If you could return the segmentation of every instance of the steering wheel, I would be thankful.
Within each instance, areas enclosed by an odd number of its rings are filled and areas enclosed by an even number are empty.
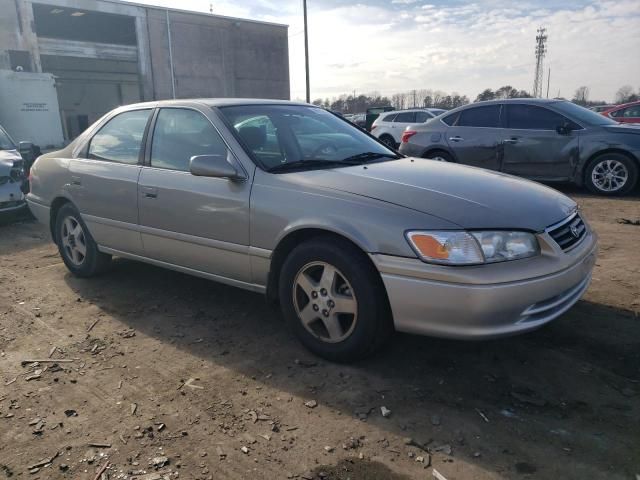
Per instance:
[[[323,143],[312,152],[311,158],[316,158],[321,155],[324,156],[335,154],[338,150],[336,146],[329,142]]]

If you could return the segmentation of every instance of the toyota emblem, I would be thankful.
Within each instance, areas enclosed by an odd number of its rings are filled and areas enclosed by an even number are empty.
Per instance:
[[[570,226],[570,231],[573,237],[577,239],[579,236],[580,235],[578,229],[574,226]]]

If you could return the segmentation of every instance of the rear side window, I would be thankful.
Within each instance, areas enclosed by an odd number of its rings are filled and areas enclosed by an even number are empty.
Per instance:
[[[461,111],[455,126],[473,127],[496,128],[500,126],[500,105],[487,105],[489,106],[484,106],[469,108]]]
[[[381,120],[381,121],[386,122],[393,122],[397,114],[394,113],[394,114],[384,116]]]
[[[426,112],[416,112],[416,117],[415,122],[418,123],[423,123],[427,121],[429,119],[433,116]]]
[[[640,117],[640,105],[634,105],[636,106],[631,106],[624,109],[624,112],[623,117],[627,118],[631,118]]]
[[[401,112],[403,113],[398,113],[394,121],[394,122],[401,123],[415,123],[415,112]]]
[[[459,116],[460,112],[456,112],[452,114],[447,116],[446,116],[441,120],[449,126],[453,126],[456,122]]]
[[[136,110],[122,113],[109,120],[94,136],[90,141],[87,158],[134,165],[138,163],[142,141],[151,110]]]
[[[154,128],[151,152],[151,167],[183,171],[189,171],[191,157],[202,155],[226,155],[227,148],[223,140],[208,119],[202,114],[194,110],[166,108],[160,110]]]
[[[563,116],[546,108],[531,105],[511,104],[507,106],[507,126],[511,129],[553,130],[562,125],[573,123]]]

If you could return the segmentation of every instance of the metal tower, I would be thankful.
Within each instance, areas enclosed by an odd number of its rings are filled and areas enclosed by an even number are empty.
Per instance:
[[[532,97],[543,97],[543,78],[544,74],[543,61],[547,50],[546,43],[547,41],[546,28],[541,27],[537,29],[535,54],[536,56],[536,65]]]

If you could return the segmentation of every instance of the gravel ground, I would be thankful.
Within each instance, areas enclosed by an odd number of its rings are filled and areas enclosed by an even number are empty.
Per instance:
[[[131,261],[116,260],[110,273],[91,280],[76,279],[67,272],[46,230],[28,218],[0,226],[0,479],[244,479],[428,479],[436,471],[448,480],[522,478],[635,480],[640,468],[640,226],[619,223],[619,219],[640,220],[640,198],[602,199],[571,189],[602,241],[592,286],[583,300],[554,323],[532,334],[494,341],[471,343],[398,335],[384,353],[349,367],[319,360],[303,349],[285,327],[279,314],[259,295]],[[391,414],[382,417],[383,405]]]

